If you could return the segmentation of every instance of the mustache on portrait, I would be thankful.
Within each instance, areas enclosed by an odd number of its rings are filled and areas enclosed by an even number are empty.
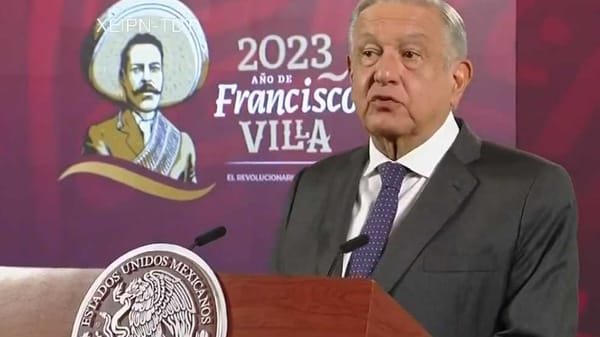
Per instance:
[[[148,83],[144,83],[143,85],[133,91],[133,93],[135,96],[147,93],[161,94],[161,91],[154,87],[152,84]]]

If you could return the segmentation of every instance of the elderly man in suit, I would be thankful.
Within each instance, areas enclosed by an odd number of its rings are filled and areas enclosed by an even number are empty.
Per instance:
[[[187,133],[179,131],[158,109],[161,98],[164,80],[162,43],[153,35],[146,33],[136,35],[128,41],[122,52],[119,79],[125,98],[124,108],[114,117],[90,127],[83,148],[83,153],[101,154],[131,161],[152,171],[186,182],[196,182],[195,169],[196,156],[193,142]]]
[[[578,263],[576,234],[577,208],[571,181],[563,168],[539,157],[479,139],[462,120],[452,115],[472,77],[473,66],[467,59],[467,41],[463,22],[458,12],[442,0],[361,0],[352,16],[348,65],[357,113],[370,138],[368,145],[321,161],[303,170],[296,176],[279,234],[274,260],[275,271],[281,273],[326,275],[341,243],[362,233],[369,235],[369,243],[344,257],[334,268],[336,275],[353,278],[372,278],[386,290],[435,337],[572,337],[576,334]]]

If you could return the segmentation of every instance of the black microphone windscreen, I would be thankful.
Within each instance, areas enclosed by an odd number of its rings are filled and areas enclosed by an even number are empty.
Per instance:
[[[349,252],[353,251],[365,245],[369,242],[369,236],[366,234],[360,234],[360,235],[342,244],[339,249],[341,254],[345,254]]]
[[[200,235],[194,240],[194,245],[197,246],[202,246],[222,237],[226,234],[227,230],[224,226],[220,226]]]
[[[369,236],[366,234],[361,234],[356,237],[345,242],[339,246],[339,250],[329,268],[327,275],[331,277],[335,267],[337,262],[338,262],[342,255],[353,251],[365,245],[369,242]]]

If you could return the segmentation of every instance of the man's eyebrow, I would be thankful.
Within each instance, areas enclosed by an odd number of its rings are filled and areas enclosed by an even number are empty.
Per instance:
[[[376,40],[375,36],[372,34],[368,32],[362,32],[357,36],[357,40]]]

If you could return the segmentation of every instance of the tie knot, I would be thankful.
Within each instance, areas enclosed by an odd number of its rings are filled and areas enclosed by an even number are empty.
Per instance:
[[[403,179],[407,172],[407,169],[402,165],[397,163],[391,162],[385,162],[387,163],[380,164],[377,169],[381,177],[382,184],[382,188],[387,187],[391,187],[400,190]]]

